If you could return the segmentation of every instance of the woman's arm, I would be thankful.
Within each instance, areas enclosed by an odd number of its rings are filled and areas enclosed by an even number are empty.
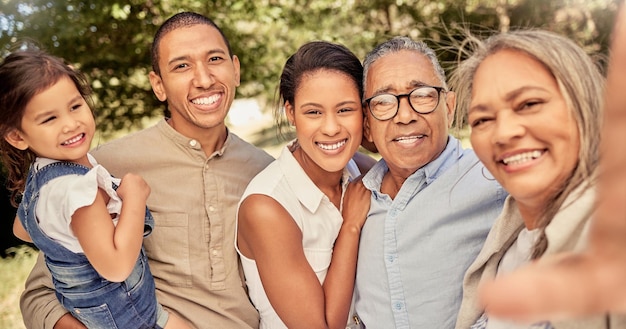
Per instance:
[[[240,206],[238,216],[238,245],[241,252],[247,257],[255,260],[264,289],[272,306],[288,328],[327,328],[324,310],[324,293],[317,277],[306,259],[302,244],[302,235],[301,231],[288,212],[275,200],[267,196],[254,194],[247,197]]]
[[[139,175],[127,174],[123,178],[117,192],[122,200],[122,207],[117,226],[113,225],[112,219],[106,207],[109,198],[104,191],[99,189],[93,204],[77,209],[72,216],[71,227],[79,242],[85,254],[98,273],[108,280],[118,282],[125,280],[131,272],[135,264],[142,245],[146,204],[146,199],[150,193],[150,189],[145,181]]]
[[[364,202],[369,203],[369,192],[362,185],[349,188],[344,200],[345,218],[333,251],[333,257],[323,288],[305,256],[302,244],[302,233],[290,215],[276,200],[264,195],[251,195],[244,200],[239,208],[238,221],[238,246],[244,255],[255,260],[263,286],[272,306],[288,328],[345,328],[352,297],[359,237],[361,228],[369,207],[363,207]]]
[[[323,287],[325,293],[326,309],[326,317],[331,328],[345,328],[348,319],[351,302],[353,294],[359,244],[361,229],[365,222],[369,209],[371,194],[359,179],[350,183],[343,199],[343,223],[333,249],[333,255],[328,273],[324,282]]]

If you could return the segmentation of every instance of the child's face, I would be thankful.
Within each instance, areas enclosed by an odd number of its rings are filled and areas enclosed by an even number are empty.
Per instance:
[[[6,136],[6,140],[15,147],[22,150],[31,149],[37,156],[79,163],[85,165],[90,166],[86,155],[90,148],[91,141],[95,132],[95,122],[90,108],[72,81],[69,77],[63,77],[50,87],[35,95],[27,104],[21,124],[21,130],[15,130]]]

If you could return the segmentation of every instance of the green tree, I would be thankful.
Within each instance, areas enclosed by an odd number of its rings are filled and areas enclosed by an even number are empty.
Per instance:
[[[453,63],[456,59],[454,53],[444,50],[459,38],[458,32],[464,27],[481,34],[490,31],[504,31],[518,27],[539,27],[562,33],[576,40],[592,55],[605,55],[618,0],[371,0],[265,0],[255,1],[233,0],[150,0],[146,1],[92,0],[53,1],[49,0],[0,0],[0,53],[4,55],[25,37],[35,40],[52,53],[73,63],[89,76],[96,95],[98,125],[105,135],[126,128],[137,126],[143,118],[161,115],[165,108],[152,94],[147,76],[150,69],[149,50],[154,32],[162,22],[176,12],[190,10],[207,15],[223,28],[242,64],[242,85],[238,90],[239,96],[272,101],[282,66],[289,55],[303,43],[312,40],[326,40],[345,44],[361,58],[376,44],[394,35],[403,35],[425,40],[439,51],[443,61]]]

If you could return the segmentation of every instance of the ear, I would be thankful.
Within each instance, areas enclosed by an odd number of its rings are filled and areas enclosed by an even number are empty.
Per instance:
[[[373,139],[371,135],[371,130],[369,120],[369,115],[365,115],[363,121],[364,119],[363,126],[363,138],[367,140],[369,143],[374,144]]]
[[[446,111],[448,122],[448,128],[452,128],[451,127],[453,123],[456,106],[456,96],[455,92],[449,90],[446,94],[445,100],[447,108]]]
[[[240,62],[237,56],[233,54],[232,58],[233,66],[234,66],[236,85],[237,87],[240,86]]]
[[[28,145],[26,141],[23,138],[21,134],[17,129],[13,129],[8,133],[4,137],[7,142],[14,147],[20,150],[24,150],[28,149]]]
[[[294,110],[295,112],[293,105],[288,101],[286,101],[285,104],[285,113],[288,120],[291,125],[295,125],[295,115]]]
[[[164,88],[162,79],[156,72],[152,71],[149,74],[149,78],[153,91],[156,96],[161,102],[165,102],[167,100],[167,96]]]

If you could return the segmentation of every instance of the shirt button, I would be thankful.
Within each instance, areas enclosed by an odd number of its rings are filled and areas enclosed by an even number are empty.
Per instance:
[[[218,253],[217,250],[213,249],[212,251],[212,255],[215,256],[217,256]]]
[[[210,207],[208,208],[210,212],[214,212],[215,210],[216,209],[212,206],[208,206]]]
[[[192,147],[195,147],[197,145],[197,141],[192,139],[192,140],[189,141],[189,145]]]

